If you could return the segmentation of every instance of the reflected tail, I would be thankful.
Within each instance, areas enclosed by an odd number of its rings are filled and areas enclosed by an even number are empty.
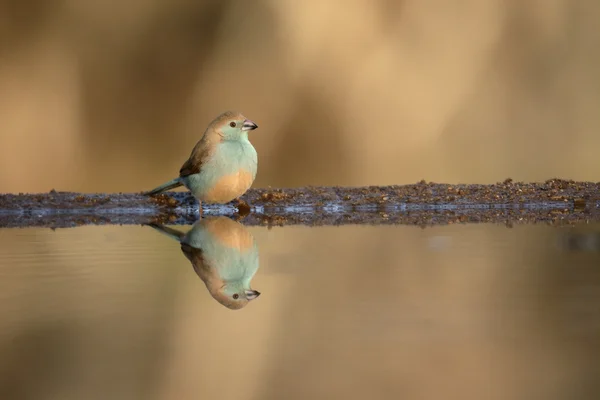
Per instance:
[[[163,234],[179,242],[181,241],[181,240],[185,235],[185,233],[180,231],[176,229],[170,228],[160,224],[154,223],[147,223],[149,224],[144,224],[151,227]]]

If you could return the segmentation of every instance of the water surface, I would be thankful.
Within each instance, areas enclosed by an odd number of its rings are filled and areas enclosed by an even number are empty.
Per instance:
[[[366,398],[537,399],[598,398],[600,362],[596,354],[600,344],[600,226],[586,225],[558,228],[539,225],[507,227],[487,223],[426,228],[401,226],[285,227],[281,228],[239,227],[234,242],[248,231],[259,249],[259,267],[250,284],[262,294],[239,310],[228,309],[213,298],[176,241],[147,226],[90,226],[68,229],[0,229],[0,398],[5,399],[293,399]],[[189,226],[174,228],[187,231]]]

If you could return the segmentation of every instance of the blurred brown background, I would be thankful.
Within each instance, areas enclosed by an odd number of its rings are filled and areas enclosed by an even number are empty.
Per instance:
[[[536,180],[558,177],[598,181],[600,174],[600,2],[593,0],[466,0],[460,1],[322,0],[202,1],[0,0],[0,192],[63,190],[94,191],[140,191],[173,178],[210,120],[226,109],[239,109],[261,127],[251,135],[260,157],[257,186],[405,184],[417,181],[493,182],[505,179]],[[112,226],[56,230],[0,230],[0,399],[98,399],[279,398],[386,397],[481,399],[583,398],[598,391],[599,253],[561,253],[552,246],[559,231],[537,226],[514,230],[485,224],[422,230],[411,227],[252,228],[261,250],[261,268],[253,282],[262,298],[237,314],[228,313],[210,299],[176,244],[144,228]]]
[[[147,189],[173,177],[210,120],[226,109],[239,109],[261,127],[251,135],[260,157],[257,186],[286,186],[331,184],[352,185],[410,183],[420,180],[460,182],[494,182],[510,177],[517,180],[543,180],[554,176],[598,181],[600,134],[600,28],[600,3],[593,0],[533,0],[397,1],[382,0],[328,1],[200,1],[0,0],[0,192],[63,190],[96,191],[135,191]]]

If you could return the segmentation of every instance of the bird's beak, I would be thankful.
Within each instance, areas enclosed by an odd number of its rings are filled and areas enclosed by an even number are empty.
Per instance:
[[[243,123],[242,130],[244,131],[248,131],[256,129],[258,126],[252,121],[248,119],[246,119]]]
[[[248,300],[252,300],[258,297],[261,293],[255,290],[246,290],[245,293]]]

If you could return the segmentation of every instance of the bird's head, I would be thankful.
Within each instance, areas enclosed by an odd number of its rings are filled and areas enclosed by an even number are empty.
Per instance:
[[[255,123],[238,112],[232,111],[227,111],[219,116],[210,124],[210,128],[224,140],[239,140],[247,137],[248,132],[257,128],[258,127]]]
[[[236,310],[243,308],[251,301],[259,297],[261,293],[257,290],[240,288],[239,285],[226,284],[211,294],[217,301],[229,309]]]

